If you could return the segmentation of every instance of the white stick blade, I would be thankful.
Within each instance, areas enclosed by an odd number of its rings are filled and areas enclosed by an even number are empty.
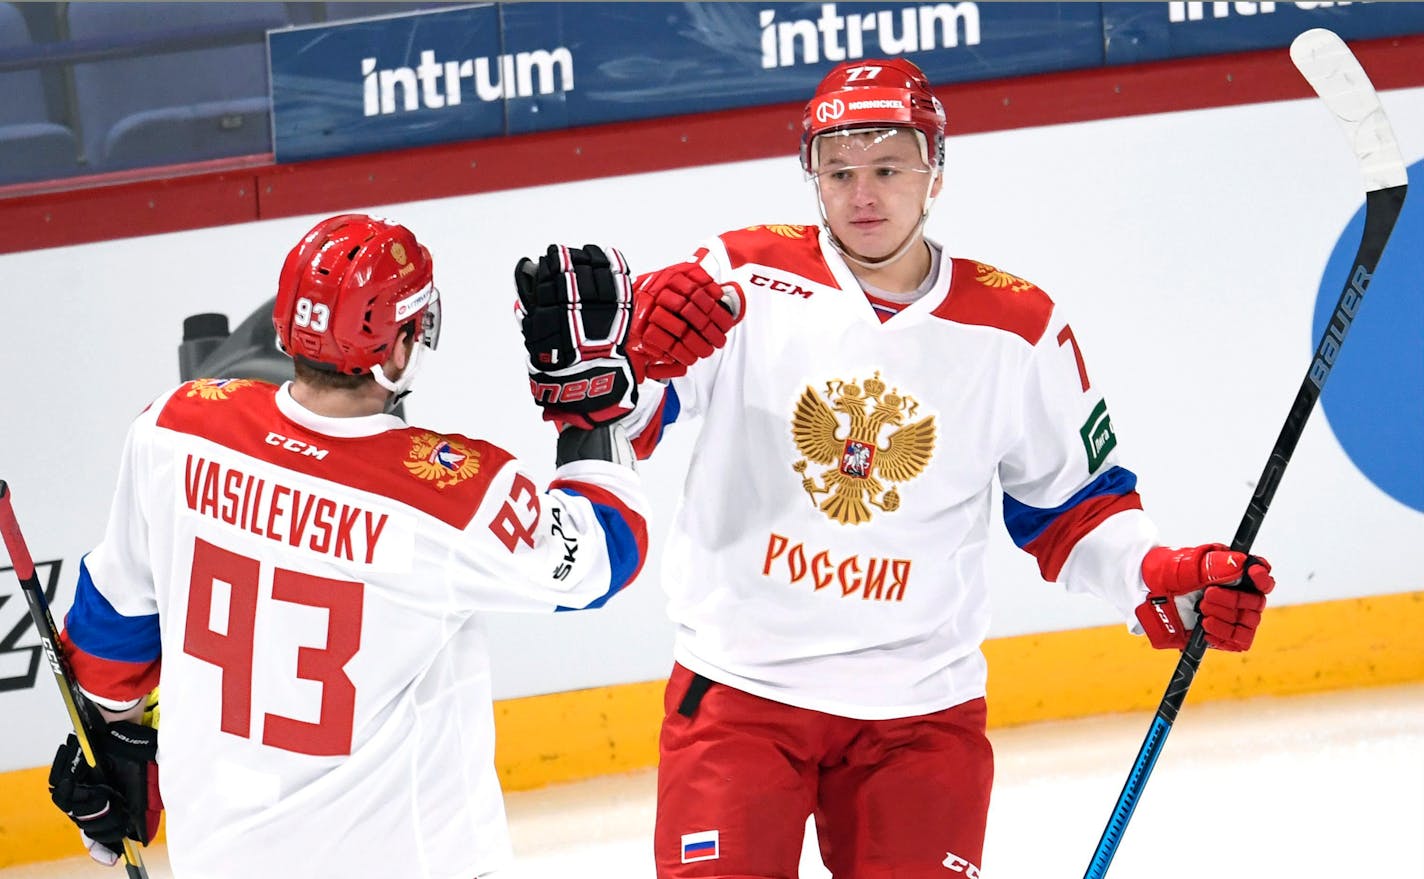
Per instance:
[[[1407,170],[1392,129],[1374,87],[1355,56],[1340,37],[1329,29],[1317,28],[1303,32],[1291,43],[1290,54],[1295,65],[1339,122],[1360,164],[1368,192],[1407,184]]]

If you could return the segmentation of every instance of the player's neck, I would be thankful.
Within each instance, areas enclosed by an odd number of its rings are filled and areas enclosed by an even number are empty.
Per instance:
[[[902,257],[886,265],[874,268],[866,268],[847,259],[847,264],[857,279],[862,284],[892,293],[908,293],[915,290],[925,281],[933,265],[932,254],[922,236],[915,244],[910,246]]]
[[[291,385],[291,395],[296,402],[315,414],[327,417],[361,417],[383,413],[390,393],[372,381],[358,389],[340,389],[319,387],[297,380]]]

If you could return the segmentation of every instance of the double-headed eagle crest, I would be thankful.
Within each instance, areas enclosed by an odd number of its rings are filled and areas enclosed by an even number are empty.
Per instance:
[[[746,227],[745,231],[754,231],[762,229],[785,238],[799,239],[807,237],[813,227],[802,225],[780,224],[768,224]]]
[[[861,385],[837,380],[827,381],[825,400],[809,385],[798,400],[792,427],[793,440],[804,458],[791,466],[803,476],[802,485],[814,504],[832,520],[845,524],[860,524],[871,519],[871,505],[890,513],[899,508],[900,498],[894,483],[907,482],[920,474],[928,464],[934,448],[935,428],[933,415],[905,424],[918,411],[918,401],[895,390],[888,391],[878,371]],[[831,466],[820,474],[821,484],[805,474],[809,462]],[[880,435],[887,427],[893,428],[881,446]],[[849,427],[840,435],[843,415]],[[818,502],[818,494],[830,495]]]
[[[420,432],[412,435],[412,445],[404,465],[414,477],[433,482],[439,490],[454,485],[478,473],[480,469],[480,452],[457,440],[429,432]]]
[[[986,264],[976,262],[976,280],[987,286],[995,288],[1009,288],[1012,292],[1021,293],[1034,289],[1034,285],[1030,282]]]
[[[216,379],[206,378],[193,381],[185,396],[190,397],[197,396],[204,400],[226,400],[231,393],[255,384],[253,380],[243,379]]]

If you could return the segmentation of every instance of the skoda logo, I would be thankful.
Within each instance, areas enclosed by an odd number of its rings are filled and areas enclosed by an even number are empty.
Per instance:
[[[816,107],[816,118],[818,122],[825,123],[839,118],[844,114],[845,108],[843,102],[839,99],[833,99],[828,101],[823,101]]]

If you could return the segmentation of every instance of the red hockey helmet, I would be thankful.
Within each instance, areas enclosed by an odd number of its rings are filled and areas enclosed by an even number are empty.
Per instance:
[[[327,219],[313,227],[289,253],[281,271],[273,317],[278,343],[283,351],[327,370],[345,374],[366,374],[388,359],[402,327],[415,321],[417,341],[433,350],[438,340],[440,307],[430,254],[404,226],[361,214],[344,214]]]
[[[946,117],[940,101],[933,95],[928,79],[916,65],[905,59],[866,59],[840,63],[823,78],[804,111],[800,156],[803,169],[808,175],[814,174],[817,159],[812,148],[816,137],[826,133],[856,129],[906,127],[917,132],[923,158],[930,169],[943,170]]]

